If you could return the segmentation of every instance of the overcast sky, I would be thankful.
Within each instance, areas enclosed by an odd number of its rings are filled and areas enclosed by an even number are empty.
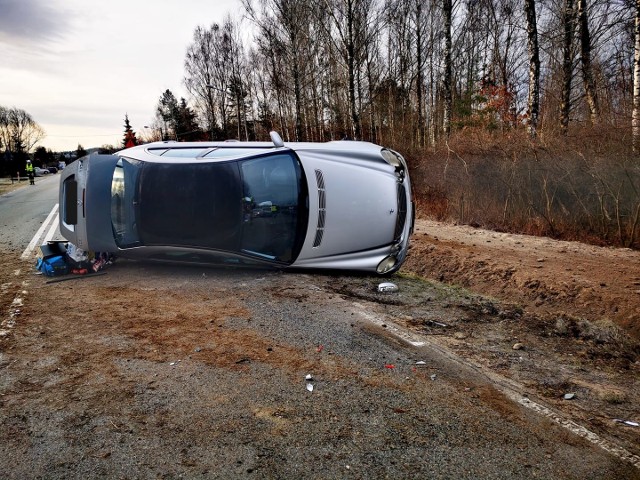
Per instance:
[[[0,0],[0,106],[25,110],[46,130],[46,137],[38,144],[55,151],[75,150],[80,143],[86,149],[106,144],[117,145],[122,142],[124,117],[126,113],[135,132],[140,132],[153,121],[155,108],[163,91],[170,89],[177,98],[188,97],[182,81],[185,52],[198,25],[208,26],[214,22],[221,23],[228,14],[238,19],[240,0],[113,0],[97,2],[84,0]]]

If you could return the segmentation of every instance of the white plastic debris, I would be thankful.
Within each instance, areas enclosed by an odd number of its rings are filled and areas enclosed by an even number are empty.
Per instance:
[[[564,395],[564,399],[566,400],[570,400],[575,398],[575,393],[568,393]]]
[[[399,287],[395,284],[390,282],[383,282],[378,285],[378,292],[386,292],[384,293],[397,292]]]
[[[311,374],[307,374],[305,378],[306,381],[311,381],[313,380],[313,376]]]
[[[426,365],[426,362],[424,361],[418,361],[414,364],[417,366],[422,366]]]
[[[436,374],[432,374],[430,377],[432,381],[435,381],[437,377],[437,375]]]
[[[614,422],[621,423],[630,426],[635,427],[639,427],[640,425],[640,423],[628,420],[616,419],[614,419]]]
[[[314,387],[312,383],[308,383],[306,384],[306,388],[309,392],[313,392]]]

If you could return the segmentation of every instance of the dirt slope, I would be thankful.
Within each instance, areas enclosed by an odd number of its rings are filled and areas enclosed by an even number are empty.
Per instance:
[[[477,292],[519,305],[526,311],[546,316],[564,316],[587,319],[592,322],[613,322],[640,341],[640,252],[627,249],[602,248],[574,242],[567,242],[535,237],[502,233],[426,220],[418,220],[412,243],[412,251],[404,270],[415,272],[427,277],[462,286]]]

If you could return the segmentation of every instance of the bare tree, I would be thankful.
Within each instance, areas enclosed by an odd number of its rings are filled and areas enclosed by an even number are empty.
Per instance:
[[[0,144],[9,155],[17,153],[28,153],[41,140],[45,137],[45,132],[39,124],[33,120],[30,114],[21,109],[13,108],[7,108],[0,106]]]
[[[535,4],[535,0],[525,0],[525,10],[527,21],[528,53],[529,53],[529,86],[528,105],[529,123],[528,125],[530,137],[535,138],[537,134],[539,112],[540,82],[540,63],[536,13]]]
[[[587,0],[578,0],[578,12],[580,40],[581,62],[582,73],[585,95],[590,114],[591,124],[597,124],[600,115],[598,98],[592,64],[592,48],[588,17]]]
[[[443,80],[444,98],[443,125],[443,134],[448,137],[451,131],[452,102],[452,11],[453,9],[452,0],[443,0],[444,34],[445,39],[444,56],[444,76]]]
[[[573,45],[575,29],[575,15],[574,0],[564,0],[562,25],[563,27],[563,37],[562,78],[562,84],[560,110],[560,128],[563,135],[567,133],[571,107],[571,90],[573,75]]]
[[[211,139],[216,137],[217,124],[216,109],[214,98],[214,92],[211,87],[214,82],[214,73],[217,59],[215,46],[220,28],[218,24],[213,24],[207,29],[199,26],[195,29],[192,42],[188,48],[184,63],[185,73],[184,83],[188,91],[196,100],[196,105],[206,120],[207,130]]]

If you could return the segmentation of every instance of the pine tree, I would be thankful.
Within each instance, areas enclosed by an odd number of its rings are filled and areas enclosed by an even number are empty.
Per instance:
[[[125,121],[124,125],[125,129],[124,134],[123,145],[126,149],[134,146],[138,144],[135,132],[132,129],[128,118],[128,114],[125,114]]]

